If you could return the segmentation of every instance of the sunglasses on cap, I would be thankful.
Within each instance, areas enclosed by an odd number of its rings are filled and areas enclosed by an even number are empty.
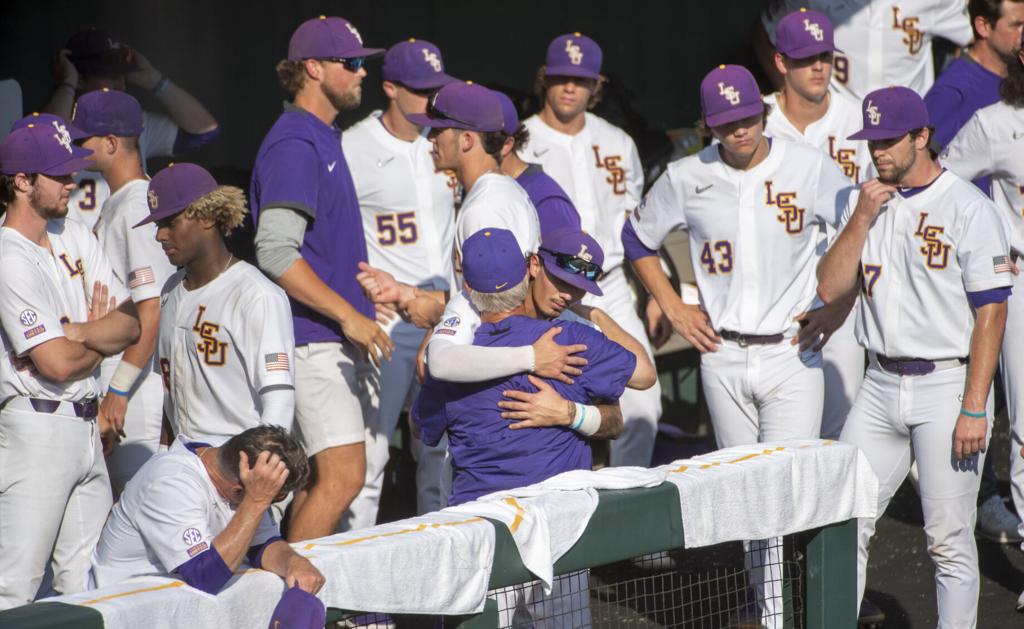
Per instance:
[[[540,249],[553,257],[557,267],[573,274],[582,276],[589,281],[598,281],[603,275],[603,270],[599,265],[570,254],[558,253],[542,247]]]
[[[361,57],[344,58],[336,57],[326,57],[318,58],[322,61],[327,61],[342,64],[345,68],[347,70],[354,73],[359,71],[363,66],[365,62],[365,57],[359,56]]]
[[[439,91],[435,91],[428,101],[426,110],[429,117],[446,120],[451,120],[467,126],[473,127],[477,126],[475,124],[451,115],[437,108],[436,103],[437,98],[440,92]]]

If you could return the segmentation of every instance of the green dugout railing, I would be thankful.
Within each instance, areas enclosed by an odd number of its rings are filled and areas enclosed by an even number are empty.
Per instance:
[[[555,575],[620,561],[647,554],[682,548],[684,544],[679,498],[675,485],[664,483],[654,488],[599,491],[599,504],[581,538],[555,565]],[[843,629],[856,627],[857,610],[856,591],[856,521],[850,520],[797,535],[805,563],[803,602],[805,617],[803,626],[809,629]],[[0,628],[35,629],[104,629],[101,613],[87,607],[56,603],[36,603],[0,613]],[[506,526],[492,521],[496,534],[495,557],[489,586],[493,589],[534,581],[534,576],[523,566],[513,540]],[[498,611],[494,600],[488,600],[484,610],[476,615],[446,617],[445,626],[466,629],[492,629],[498,625]],[[357,613],[330,608],[328,612],[328,623],[349,617]]]

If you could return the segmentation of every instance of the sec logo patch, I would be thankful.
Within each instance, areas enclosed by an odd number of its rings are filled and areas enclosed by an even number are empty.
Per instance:
[[[23,326],[28,327],[34,325],[38,319],[37,315],[34,310],[26,309],[19,314],[19,319]]]
[[[188,546],[194,546],[198,544],[202,541],[202,534],[197,528],[190,528],[185,530],[182,536],[184,543]]]
[[[444,320],[441,325],[444,327],[452,328],[456,327],[460,325],[461,321],[460,317],[456,316],[452,316]]]

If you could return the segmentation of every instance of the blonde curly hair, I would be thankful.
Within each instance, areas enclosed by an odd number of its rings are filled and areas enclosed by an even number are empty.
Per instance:
[[[248,210],[244,192],[239,188],[232,186],[218,186],[215,190],[198,198],[183,210],[186,217],[193,220],[204,219],[211,219],[215,221],[222,234],[226,236],[241,225]]]

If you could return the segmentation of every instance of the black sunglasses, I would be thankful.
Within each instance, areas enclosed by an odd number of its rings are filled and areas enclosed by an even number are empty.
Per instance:
[[[603,270],[599,265],[570,254],[558,253],[542,247],[540,250],[545,252],[553,257],[556,265],[561,269],[577,275],[581,275],[586,279],[590,281],[598,281],[603,275]]]
[[[345,68],[347,70],[354,73],[359,71],[363,66],[365,62],[365,57],[359,56],[361,57],[344,58],[336,57],[326,57],[318,58],[322,61],[327,61],[342,64]]]
[[[439,91],[435,91],[428,101],[427,104],[427,113],[429,117],[445,120],[451,120],[470,127],[472,128],[476,126],[476,125],[449,114],[437,108],[436,103]]]

